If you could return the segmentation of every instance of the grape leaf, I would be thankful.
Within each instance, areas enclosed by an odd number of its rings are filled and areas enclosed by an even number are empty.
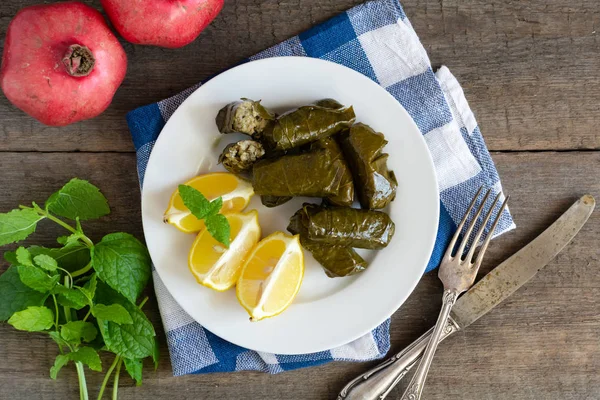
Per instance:
[[[92,315],[98,319],[113,322],[119,324],[132,324],[133,321],[128,311],[124,307],[119,304],[106,305],[102,304],[95,304],[92,308]]]
[[[114,233],[105,236],[92,250],[92,254],[93,266],[99,278],[104,282],[117,291],[125,296],[130,302],[134,303],[149,280],[151,272],[150,262],[150,257],[147,250],[143,244],[130,234],[122,233]]]
[[[142,360],[137,359],[133,359],[123,358],[125,367],[131,378],[136,381],[136,386],[140,386],[142,383],[142,373],[143,365]]]
[[[94,340],[97,336],[98,332],[96,328],[93,324],[89,322],[79,321],[72,321],[68,322],[61,327],[61,337],[66,341],[73,344],[79,344],[82,338],[86,342],[90,342]]]
[[[17,209],[6,213],[0,214],[0,246],[20,241],[26,238],[35,231],[38,222],[45,217],[39,215],[34,209]]]
[[[47,200],[45,205],[48,210],[57,215],[74,220],[78,218],[81,220],[87,220],[101,217],[110,213],[110,209],[107,200],[97,187],[86,181],[76,178],[74,178],[56,192]]]
[[[42,306],[46,295],[30,288],[21,282],[19,275],[17,266],[10,266],[0,277],[0,321],[6,321],[16,312],[21,311],[30,306]]]
[[[59,354],[55,359],[54,365],[50,368],[50,375],[51,379],[56,379],[59,372],[62,368],[64,366],[68,363],[70,359],[67,355]]]
[[[52,290],[57,283],[60,278],[59,275],[50,276],[43,271],[36,267],[32,266],[22,265],[18,265],[18,273],[21,280],[25,285],[29,287],[42,293],[46,293]]]
[[[88,366],[91,370],[100,372],[102,371],[101,360],[97,351],[90,347],[80,347],[77,351],[68,354],[69,359],[76,362],[80,362]]]
[[[54,316],[52,312],[49,308],[40,306],[31,306],[26,309],[13,314],[8,321],[9,324],[19,330],[34,332],[43,331],[48,329],[54,324]]]

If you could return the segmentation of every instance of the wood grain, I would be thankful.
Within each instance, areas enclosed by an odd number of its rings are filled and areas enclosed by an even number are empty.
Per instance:
[[[600,3],[595,0],[579,0],[575,5],[559,0],[511,1],[472,0],[468,2],[457,0],[405,0],[402,5],[429,53],[433,66],[447,65],[462,84],[491,150],[549,150],[600,149],[600,78],[597,73],[600,68],[600,30]],[[320,1],[310,0],[228,0],[222,12],[197,41],[182,49],[172,50],[124,44],[129,58],[128,74],[109,109],[99,118],[63,128],[45,127],[11,106],[5,98],[0,98],[0,151],[102,151],[131,152],[132,146],[124,117],[132,109],[170,96],[266,48],[301,32],[361,2],[357,0]],[[40,0],[4,0],[0,5],[0,39],[4,37],[9,22],[20,7],[35,4]],[[86,0],[88,4],[100,9],[98,0]]]
[[[482,275],[536,236],[584,193],[591,193],[600,201],[600,56],[600,3],[596,0],[563,1],[555,0],[512,1],[508,0],[404,0],[405,10],[428,52],[434,66],[447,65],[463,85],[503,180],[505,190],[512,195],[511,207],[518,229],[495,240],[488,251]],[[124,119],[126,113],[138,106],[166,98],[262,50],[362,2],[358,0],[227,0],[223,11],[196,42],[180,50],[169,50],[123,43],[129,58],[129,73],[108,110],[99,118],[59,129],[42,126],[0,98],[0,212],[11,209],[21,202],[41,201],[74,175],[87,179],[101,187],[112,207],[112,215],[84,226],[96,241],[109,232],[128,231],[142,239],[138,189],[132,143]],[[530,282],[493,311],[439,348],[424,395],[425,399],[510,400],[600,400],[600,253],[598,246],[600,212],[596,211],[576,239],[549,265]],[[156,373],[147,365],[143,387],[136,388],[128,377],[121,378],[120,399],[231,399],[292,400],[333,399],[346,382],[373,364],[337,363],[273,376],[255,372],[172,377],[167,350],[156,303],[153,299],[146,307],[161,339],[161,365]],[[77,377],[73,368],[64,368],[56,382],[49,379],[48,371],[56,354],[56,346],[41,335],[18,332],[0,323],[0,399],[78,399]],[[398,352],[434,324],[439,309],[441,286],[434,272],[424,277],[413,294],[392,318],[392,350]],[[0,4],[0,38],[3,43],[7,25],[19,9],[41,0],[3,0]],[[31,241],[50,245],[62,231],[46,223]],[[103,377],[97,373],[87,373],[92,399]],[[399,400],[402,387],[387,398]],[[99,0],[83,1],[100,10]],[[105,367],[113,360],[103,359]]]
[[[600,392],[600,273],[600,255],[597,244],[600,233],[600,212],[596,211],[572,243],[528,284],[479,321],[441,346],[434,362],[424,395],[427,400],[471,399],[500,400],[538,400],[542,399],[585,400],[597,399]],[[556,152],[524,153],[492,153],[508,193],[512,195],[510,207],[519,228],[493,241],[481,273],[487,272],[546,228],[583,193],[590,193],[600,200],[600,152]],[[112,206],[113,214],[96,223],[85,224],[85,228],[97,239],[109,232],[126,230],[142,238],[134,155],[113,153],[20,153],[6,152],[0,158],[0,187],[4,188],[0,201],[0,210],[4,211],[31,200],[42,201],[59,186],[74,175],[90,180],[102,189]],[[143,386],[135,387],[128,377],[122,377],[120,399],[176,398],[181,399],[219,399],[309,400],[333,399],[347,381],[373,364],[337,363],[273,376],[254,372],[172,377],[163,332],[159,331],[161,346],[161,365],[156,373],[147,365]],[[49,380],[48,371],[56,354],[56,345],[41,335],[18,332],[5,324],[0,324],[0,399],[77,399],[77,379],[73,368],[62,369],[58,381]],[[425,276],[414,293],[392,318],[392,351],[399,351],[434,324],[440,302],[441,286],[434,273]],[[43,225],[31,241],[49,244],[61,232],[50,225]],[[102,378],[101,374],[89,372],[88,379],[93,398]],[[156,327],[161,326],[155,301],[146,307]],[[389,398],[399,399],[401,392],[396,389]],[[105,368],[113,360],[104,359]]]

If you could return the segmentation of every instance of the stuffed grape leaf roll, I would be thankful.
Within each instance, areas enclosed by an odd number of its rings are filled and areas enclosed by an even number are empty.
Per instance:
[[[345,164],[325,149],[320,149],[306,153],[287,155],[274,159],[267,159],[257,162],[253,167],[253,186],[256,194],[260,195],[279,196],[329,197],[338,195],[341,183],[344,177]]]
[[[302,246],[312,254],[316,261],[320,263],[328,277],[340,277],[349,276],[364,271],[368,265],[366,261],[351,247],[339,246],[333,246],[325,244],[319,244],[308,239],[307,234],[308,219],[310,214],[322,208],[313,204],[304,204],[302,208],[295,213],[291,218],[287,230],[293,234],[299,234]]]
[[[242,140],[235,143],[231,143],[227,145],[219,157],[219,161],[225,168],[229,172],[237,174],[252,170],[253,165],[266,154],[263,147],[260,143],[253,140]]]
[[[290,196],[280,196],[262,195],[261,198],[261,203],[265,206],[269,208],[273,208],[283,204],[287,202],[293,198]]]
[[[358,209],[347,207],[328,207],[312,212],[308,217],[307,236],[310,240],[320,244],[343,246],[371,249],[381,249],[386,247],[392,239],[395,229],[394,224],[388,214],[378,211]]]
[[[337,194],[326,198],[332,203],[339,206],[351,206],[354,200],[354,195],[355,191],[352,173],[346,161],[339,145],[334,138],[329,137],[313,143],[311,146],[312,149],[322,149],[328,152],[331,162],[342,170],[342,174],[339,188]]]
[[[386,207],[395,197],[397,185],[394,173],[388,169],[387,164],[388,154],[381,152],[387,143],[383,134],[376,132],[367,125],[359,123],[339,135],[339,139],[345,158],[348,163],[353,174],[355,189],[362,207],[368,209],[380,209]]]
[[[269,150],[276,151],[284,151],[304,145],[330,136],[350,127],[355,122],[355,114],[352,106],[346,107],[330,108],[340,103],[327,99],[325,105],[307,105],[281,115],[277,119],[275,123],[267,125],[262,135],[261,139],[263,143]]]
[[[241,99],[243,100],[228,104],[219,111],[216,118],[216,123],[218,128],[221,133],[225,134],[238,132],[246,134],[251,136],[255,139],[259,139],[262,133],[267,127],[275,121],[276,115],[260,104],[260,101],[256,101],[248,99]]]

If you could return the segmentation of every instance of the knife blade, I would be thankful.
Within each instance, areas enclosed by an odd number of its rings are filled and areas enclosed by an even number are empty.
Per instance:
[[[528,281],[547,264],[572,240],[587,221],[595,207],[595,199],[590,195],[584,195],[578,200],[549,227],[531,242],[496,267],[462,296],[456,302],[441,340],[465,328],[483,316],[503,301]],[[429,340],[433,327],[404,350],[351,381],[344,387],[338,396],[338,400],[383,400],[394,387],[419,360]]]
[[[558,253],[574,238],[591,214],[595,205],[595,199],[590,195],[586,195],[581,198],[539,236],[499,265],[476,284],[457,301],[450,315],[462,330],[477,320],[503,301],[533,277],[542,268],[555,258]]]

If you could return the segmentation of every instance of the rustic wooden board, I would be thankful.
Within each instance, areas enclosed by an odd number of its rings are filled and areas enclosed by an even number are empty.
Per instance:
[[[580,0],[574,5],[558,0],[515,1],[405,0],[405,10],[429,53],[434,66],[446,64],[462,83],[491,150],[539,150],[600,149],[600,78],[597,73],[600,68],[600,43],[597,30],[600,25],[600,3],[596,0]],[[172,50],[124,44],[130,60],[128,73],[111,106],[102,117],[60,129],[43,126],[10,105],[4,97],[0,98],[0,150],[21,151],[133,151],[124,116],[126,112],[142,105],[168,97],[260,51],[362,2],[358,0],[319,1],[313,0],[227,0],[223,11],[196,42],[182,49]],[[0,38],[4,38],[9,21],[19,8],[41,2],[37,0],[3,0],[0,5]],[[98,0],[84,1],[100,9]]]
[[[556,259],[528,284],[485,317],[441,346],[425,390],[424,399],[530,400],[551,399],[572,400],[597,399],[600,392],[600,286],[598,238],[600,234],[600,212],[596,211],[578,236]],[[582,194],[591,193],[600,200],[600,152],[559,152],[525,153],[493,153],[507,193],[512,195],[510,207],[519,228],[495,240],[489,250],[482,271],[486,272],[536,236]],[[0,187],[4,188],[0,201],[0,211],[6,211],[21,202],[42,201],[59,186],[74,175],[87,179],[98,185],[106,195],[113,209],[111,216],[84,226],[96,239],[109,232],[126,230],[142,238],[134,155],[113,153],[23,153],[5,152],[0,155]],[[161,347],[161,363],[157,372],[147,369],[142,387],[136,388],[128,377],[121,379],[120,399],[213,399],[316,400],[333,399],[344,383],[373,364],[337,363],[273,376],[260,373],[213,374],[172,378],[164,335],[159,327]],[[57,351],[55,344],[41,335],[19,332],[4,324],[0,324],[0,399],[76,399],[78,390],[76,373],[71,367],[61,371],[58,381],[49,380],[48,372]],[[427,274],[414,293],[393,317],[391,339],[394,352],[400,350],[418,337],[434,323],[440,303],[441,286],[435,274]],[[49,244],[61,232],[45,224],[34,236],[34,241]],[[88,372],[88,380],[93,399],[102,378],[101,374]],[[153,300],[146,308],[156,326],[161,327],[156,304]],[[397,390],[388,398],[399,399],[401,393]],[[105,367],[112,361],[104,359]],[[2,261],[0,269],[7,268]]]

